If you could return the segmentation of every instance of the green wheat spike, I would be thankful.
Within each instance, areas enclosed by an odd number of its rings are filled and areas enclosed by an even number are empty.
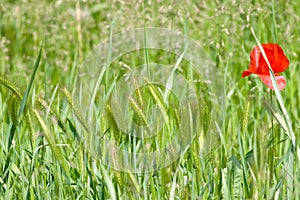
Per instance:
[[[148,125],[147,122],[146,118],[142,110],[133,98],[130,96],[129,98],[129,102],[135,112],[134,119],[137,124],[141,126],[146,126]]]
[[[141,91],[136,80],[134,80],[134,83],[136,90],[135,89],[136,93],[135,93],[137,96],[137,102],[141,109],[142,108],[143,110],[144,106],[143,100],[142,96]]]
[[[19,99],[22,99],[22,96],[20,92],[18,87],[16,87],[13,83],[2,77],[0,77],[0,84],[4,85],[6,87],[12,91]]]
[[[197,143],[196,140],[193,144],[192,155],[193,161],[194,159],[194,164],[196,168],[196,169],[199,173],[201,168],[199,157],[197,153],[198,152],[197,149]]]
[[[113,116],[112,109],[111,111],[111,107],[112,106],[108,105],[105,107],[106,111],[106,115],[105,120],[103,120],[104,125],[103,123],[104,128],[101,130],[107,130],[109,127],[113,133],[115,138],[116,138],[117,141],[120,141],[121,137],[121,135],[119,133],[119,129],[115,120]],[[107,126],[108,124],[108,128]]]
[[[10,102],[9,100],[8,102],[9,114],[11,118],[12,122],[15,126],[18,124],[18,103],[15,95],[12,95]]]
[[[248,99],[246,103],[246,105],[243,113],[242,122],[242,133],[245,133],[247,126],[248,118],[250,107],[250,99]]]
[[[89,130],[88,126],[82,116],[80,112],[79,111],[79,110],[75,105],[70,94],[67,89],[63,86],[59,85],[61,86],[59,86],[62,92],[65,96],[66,97],[68,102],[75,114],[78,119],[87,131]]]
[[[202,107],[201,111],[200,111],[202,122],[203,129],[202,129],[204,134],[206,135],[207,132],[209,128],[210,119],[209,114],[209,109],[207,104],[205,100],[201,99],[203,100]]]
[[[106,114],[101,116],[100,124],[101,130],[105,130],[104,131],[108,129],[108,124],[106,120],[106,115],[108,114],[104,113]]]
[[[10,81],[2,77],[0,77],[0,84],[4,85],[6,87],[11,91],[12,91],[14,95],[12,100],[10,106],[14,107],[12,111],[13,113],[15,112],[14,109],[17,109],[18,105],[22,99],[22,96],[20,92],[20,89],[16,86]],[[27,123],[29,125],[29,129],[31,136],[34,133],[32,124],[29,112],[28,113],[28,108],[27,110],[25,106],[25,119]],[[14,116],[14,118],[12,118],[14,124],[16,125],[18,122],[18,116]]]
[[[107,113],[106,119],[109,125],[109,129],[110,128],[114,131],[118,131],[118,127],[114,119],[113,114],[111,108],[111,106],[110,105],[106,105],[106,113],[107,111],[106,115]]]
[[[125,183],[124,178],[124,173],[122,173],[122,176],[120,171],[116,171],[115,170],[114,175],[121,190],[123,190],[124,186],[124,181]]]

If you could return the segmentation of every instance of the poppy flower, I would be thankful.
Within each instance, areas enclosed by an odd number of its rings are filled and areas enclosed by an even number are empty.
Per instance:
[[[289,62],[288,58],[286,57],[282,49],[279,45],[270,43],[266,43],[268,44],[262,44],[262,46],[264,50],[273,71],[279,88],[280,90],[284,89],[285,85],[286,85],[286,81],[284,77],[278,74],[284,71],[288,68]],[[255,47],[254,47],[250,54],[250,65],[248,70],[246,70],[242,73],[242,77],[244,77],[248,76],[252,74],[256,74],[266,86],[274,90],[274,88],[272,84],[271,77],[268,66],[258,46],[257,46]]]

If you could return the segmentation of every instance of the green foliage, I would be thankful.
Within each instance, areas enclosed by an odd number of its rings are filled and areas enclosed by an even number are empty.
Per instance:
[[[300,184],[299,169],[299,131],[300,105],[299,54],[300,1],[270,1],[187,1],[143,1],[138,3],[131,1],[113,1],[109,3],[105,1],[16,1],[3,0],[0,5],[0,186],[0,199],[260,199],[299,199],[300,193],[297,189]],[[211,120],[210,115],[211,106],[205,82],[200,82],[196,89],[199,99],[201,110],[200,117],[202,126],[190,147],[181,158],[169,166],[147,174],[136,174],[118,171],[105,166],[86,149],[80,136],[79,131],[84,131],[87,135],[90,127],[85,118],[88,113],[82,113],[72,96],[80,65],[89,54],[99,43],[113,34],[135,27],[159,27],[180,30],[198,42],[207,52],[223,75],[226,107],[224,124],[218,131],[219,141],[212,150],[204,153],[202,149]],[[137,147],[150,145],[149,152],[168,143],[172,135],[172,130],[181,128],[177,99],[170,92],[167,96],[172,104],[168,107],[164,103],[166,93],[160,88],[150,84],[143,88],[138,88],[130,100],[133,119],[142,126],[148,123],[147,116],[153,105],[157,105],[169,124],[157,137],[140,141],[126,135],[119,129],[112,111],[122,113],[121,108],[114,108],[104,102],[108,99],[117,81],[135,66],[152,63],[175,64],[174,73],[178,73],[190,80],[201,78],[201,74],[189,74],[187,62],[170,53],[150,49],[132,52],[111,63],[112,67],[121,69],[119,74],[104,74],[98,80],[113,83],[104,87],[92,86],[91,91],[95,93],[95,103],[90,105],[96,113],[105,110],[96,123],[109,138],[125,149],[138,151]],[[257,45],[250,28],[254,29],[258,40],[262,43],[275,42],[282,46],[291,63],[285,74],[287,85],[283,91],[276,90],[276,103],[270,102],[269,93],[263,84],[254,76],[243,80],[240,73],[248,67],[250,50]],[[79,122],[85,129],[79,130],[75,122]],[[43,51],[40,45],[43,40]]]

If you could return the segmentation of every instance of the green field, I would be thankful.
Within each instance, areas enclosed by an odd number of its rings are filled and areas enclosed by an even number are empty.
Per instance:
[[[91,0],[77,1],[1,0],[0,5],[0,199],[265,199],[300,199],[300,150],[299,146],[300,88],[299,64],[300,46],[300,0],[242,1],[223,0],[205,1],[188,0],[160,1]],[[133,52],[111,63],[113,70],[124,69],[117,74],[108,73],[103,76],[97,91],[92,83],[78,93],[78,78],[86,59],[101,42],[112,39],[113,35],[137,28],[156,27],[180,32],[199,44],[213,62],[221,76],[225,107],[223,121],[219,130],[214,131],[214,145],[203,152],[200,148],[206,134],[208,125],[214,121],[210,111],[214,108],[212,99],[207,98],[208,87],[198,86],[201,90],[199,100],[203,106],[200,114],[201,128],[184,154],[169,165],[147,173],[135,173],[131,171],[116,170],[108,166],[87,148],[82,138],[90,135],[85,129],[87,115],[75,102],[87,98],[85,94],[95,92],[95,100],[90,108],[96,115],[94,125],[101,137],[105,135],[125,150],[136,152],[145,145],[151,153],[169,142],[180,125],[177,110],[168,110],[163,104],[161,90],[151,86],[136,91],[136,97],[139,104],[146,104],[144,110],[132,100],[133,119],[140,124],[146,123],[143,116],[155,103],[165,114],[164,119],[168,119],[167,127],[157,137],[141,140],[123,134],[112,115],[121,111],[117,104],[113,107],[102,102],[111,98],[110,93],[120,78],[135,66],[152,63],[175,64],[181,57],[163,51],[145,50]],[[282,47],[290,62],[289,68],[281,74],[287,79],[285,90],[272,92],[254,75],[242,79],[242,72],[249,67],[250,53],[257,43],[251,29],[252,27],[260,43],[277,43]],[[204,78],[201,74],[190,74],[188,61],[183,60],[174,72],[187,78],[191,77]],[[169,96],[169,104],[175,107],[180,104],[171,92]],[[212,81],[216,81],[216,77],[205,77]],[[100,147],[106,146],[105,142],[100,140]],[[90,138],[93,145],[99,141]],[[132,124],[125,124],[130,128]],[[161,120],[158,115],[156,120]]]

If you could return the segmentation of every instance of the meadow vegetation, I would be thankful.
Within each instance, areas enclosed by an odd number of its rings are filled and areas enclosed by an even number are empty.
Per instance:
[[[0,4],[0,199],[244,199],[299,199],[300,195],[300,151],[299,147],[300,87],[299,65],[300,45],[300,0],[270,1],[255,0],[249,1],[224,0],[204,1],[147,1],[103,0],[76,1],[2,0]],[[179,31],[196,41],[205,50],[217,67],[223,77],[225,111],[224,122],[217,133],[218,139],[214,148],[204,154],[199,153],[198,148],[199,135],[182,157],[169,166],[150,173],[138,174],[114,170],[102,164],[100,160],[92,156],[82,143],[75,124],[74,114],[78,116],[83,115],[73,104],[72,95],[80,66],[93,49],[102,41],[109,38],[111,29],[114,35],[132,28],[159,27]],[[260,43],[277,43],[282,47],[290,62],[289,68],[283,73],[287,81],[286,88],[281,93],[283,102],[289,116],[296,140],[293,146],[287,130],[283,112],[274,94],[270,101],[270,91],[254,76],[242,79],[241,73],[248,68],[250,51],[257,43],[251,31],[252,26]],[[117,132],[109,113],[115,108],[107,107],[107,115],[99,117],[108,119],[98,126],[108,127]],[[130,149],[135,144],[130,137],[114,136],[123,147]],[[169,60],[158,60],[157,53],[149,51],[149,60],[154,63],[167,62]],[[141,53],[126,59],[138,64],[145,54]],[[160,137],[160,143],[167,143],[167,137]],[[169,117],[176,121],[176,113],[170,113]],[[210,120],[208,109],[203,114]],[[104,94],[98,93],[100,100]]]

